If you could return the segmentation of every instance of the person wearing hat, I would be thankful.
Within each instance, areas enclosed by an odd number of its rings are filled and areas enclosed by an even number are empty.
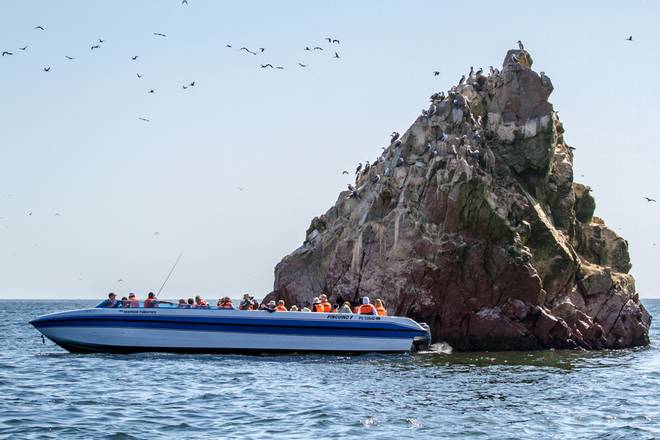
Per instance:
[[[247,293],[243,295],[243,299],[239,305],[239,310],[254,310],[258,309],[259,306],[257,302],[254,298],[254,297]]]
[[[370,304],[370,299],[366,296],[362,298],[362,305],[359,306],[358,310],[358,314],[361,315],[377,315],[377,311],[375,307],[374,306]]]
[[[340,308],[339,307],[338,313],[345,314],[352,314],[353,312],[351,308],[350,302],[346,301],[347,302],[344,302]]]
[[[97,307],[102,308],[114,308],[119,307],[119,302],[117,301],[115,293],[109,293],[108,295],[108,299],[105,300]]]
[[[153,292],[149,292],[148,294],[148,298],[144,300],[144,307],[147,308],[152,308],[157,307],[159,306],[159,302],[156,298],[154,293]]]
[[[329,313],[332,312],[332,306],[330,302],[329,303],[328,298],[326,294],[321,294],[319,298],[319,299],[323,308],[323,312]]]
[[[287,311],[287,309],[285,306],[285,301],[283,300],[279,300],[277,303],[276,311],[281,312]]]
[[[271,313],[276,311],[277,310],[277,306],[275,301],[274,300],[270,300],[264,307],[262,304],[262,308]]]
[[[289,310],[290,311],[294,312],[298,312],[300,311],[298,307],[296,305],[292,305]]]
[[[195,297],[195,308],[207,308],[209,307],[208,302],[199,295],[198,295],[196,296]]]
[[[319,298],[320,297],[314,297],[312,307],[312,311],[315,312],[323,312],[325,311],[323,306]]]
[[[219,298],[218,304],[217,304],[219,308],[224,309],[234,309],[233,304],[230,298],[226,296],[220,299]]]

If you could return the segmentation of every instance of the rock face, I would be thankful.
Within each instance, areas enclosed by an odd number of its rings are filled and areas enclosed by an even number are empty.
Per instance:
[[[345,190],[328,212],[312,220],[303,245],[276,265],[274,291],[266,297],[304,305],[324,290],[333,297],[356,303],[361,296],[382,297],[390,314],[403,315],[429,323],[435,341],[446,341],[458,350],[506,350],[556,348],[621,348],[648,344],[650,317],[637,296],[626,242],[594,215],[595,202],[586,186],[573,182],[573,151],[563,140],[564,128],[548,99],[554,88],[549,78],[532,70],[532,57],[525,51],[509,50],[501,72],[471,75],[465,83],[431,97],[431,105],[399,139],[394,140],[374,163],[357,174],[355,194]]]

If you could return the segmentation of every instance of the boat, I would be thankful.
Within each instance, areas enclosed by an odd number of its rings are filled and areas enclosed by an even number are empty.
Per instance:
[[[98,307],[53,313],[41,316],[30,322],[41,334],[69,352],[80,353],[126,353],[149,352],[200,353],[254,353],[315,352],[324,353],[408,352],[423,349],[429,345],[431,340],[429,327],[406,317],[327,313],[250,311],[214,308],[199,308],[185,309],[163,305],[153,308],[146,308],[142,307],[120,308],[106,308]]]

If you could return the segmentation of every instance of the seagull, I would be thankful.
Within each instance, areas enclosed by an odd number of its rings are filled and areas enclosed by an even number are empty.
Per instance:
[[[43,31],[45,30],[43,26],[37,26],[35,27],[34,28],[34,29],[38,29]]]
[[[340,44],[340,41],[338,39],[334,39],[330,42],[333,43]]]
[[[160,33],[154,32],[153,35],[162,37],[166,37],[168,36],[162,33]]]
[[[658,202],[655,199],[644,196],[643,198],[646,199],[647,202]]]
[[[3,58],[6,55],[10,55],[10,56],[14,54],[12,53],[7,51],[3,51],[2,54]]]
[[[50,65],[49,67],[47,67],[43,68],[44,73],[45,72],[49,72],[51,69]]]
[[[67,56],[64,57],[68,60],[75,60],[75,57],[72,57],[67,55]]]
[[[340,57],[338,53],[336,51],[334,54],[334,58],[335,58],[339,59]]]
[[[98,41],[99,43],[103,43],[107,40],[104,40],[99,38]]]
[[[524,50],[524,46],[522,42],[520,41],[522,40],[518,40],[517,42],[519,49],[520,50]]]
[[[25,51],[28,47],[29,46],[25,46],[23,47],[19,47],[19,50]]]
[[[144,76],[140,74],[138,74],[140,73],[136,73],[137,78],[141,78]]]
[[[155,93],[155,90],[154,89],[151,89],[147,92],[151,94]]]
[[[433,74],[435,76],[439,76],[440,74],[440,72],[438,71],[434,71]]]
[[[91,50],[97,49],[101,47],[98,45],[93,45],[92,47],[91,45]]]
[[[299,66],[305,68],[303,67],[307,67],[307,65],[305,64],[303,64],[299,62],[298,64]]]
[[[135,61],[136,60],[137,60],[139,56],[137,55],[134,56],[130,58]]]
[[[342,175],[347,175],[350,173],[346,170],[344,170],[343,172],[342,170]]]
[[[628,36],[630,37],[626,38],[626,41],[631,41],[631,42],[633,41],[633,37],[632,36]]]
[[[312,49],[314,50],[319,50],[323,51],[324,49],[318,46],[317,46]]]
[[[145,122],[150,122],[150,120],[142,117],[139,117],[138,119]]]
[[[275,67],[271,64],[269,63],[267,64],[262,64],[259,66],[263,69],[264,68],[270,67],[271,68]]]

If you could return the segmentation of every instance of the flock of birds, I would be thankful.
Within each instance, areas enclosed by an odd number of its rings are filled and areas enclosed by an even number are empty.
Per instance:
[[[325,41],[330,45],[330,48],[326,47],[316,46],[311,47],[305,46],[303,51],[308,52],[312,52],[316,51],[321,52],[327,51],[333,53],[332,58],[337,60],[341,58],[340,54],[333,48],[340,45],[340,40],[334,37],[325,37]],[[264,54],[266,51],[266,47],[260,47],[256,50],[252,50],[247,47],[243,46],[238,49],[242,53],[255,56]],[[272,63],[260,63],[259,68],[264,69],[285,70],[285,65],[275,65]],[[101,49],[106,40],[99,38],[89,46],[91,51]],[[0,57],[9,57],[14,56],[16,52],[11,50],[3,50]],[[195,80],[181,86],[184,91],[196,85]],[[160,32],[153,32],[153,36],[157,38],[168,38],[167,34]],[[45,32],[47,28],[42,25],[34,26],[34,31]],[[64,55],[64,59],[68,62],[76,60],[76,56]],[[143,122],[150,122],[149,118],[140,115],[137,119]],[[297,66],[301,68],[306,68],[310,65],[302,62],[297,62]],[[52,66],[43,66],[42,72],[51,72]],[[21,52],[26,52],[30,46],[26,45],[17,49]],[[129,60],[137,61],[140,55],[132,55]],[[151,94],[157,93],[155,88],[150,88],[146,93]],[[138,72],[136,75],[137,79],[142,79],[144,75]],[[227,43],[224,48],[232,49],[234,45]],[[183,5],[188,4],[187,0],[182,0]]]

